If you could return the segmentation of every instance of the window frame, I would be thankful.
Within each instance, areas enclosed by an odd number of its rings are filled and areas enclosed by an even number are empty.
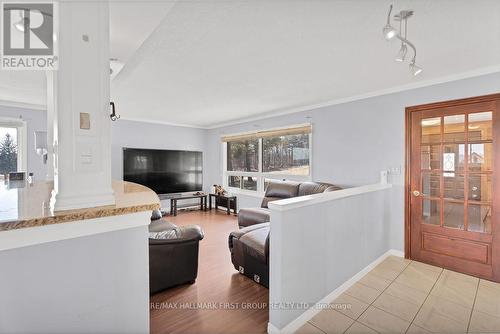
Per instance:
[[[282,174],[266,173],[262,172],[263,168],[263,161],[262,152],[263,146],[263,137],[258,137],[258,172],[230,171],[227,170],[227,142],[223,141],[221,142],[223,174],[222,175],[222,184],[225,189],[232,193],[237,193],[250,196],[261,197],[264,193],[264,185],[265,179],[285,179],[295,181],[303,182],[312,180],[312,149],[313,145],[312,136],[312,124],[308,123],[309,124],[300,124],[277,128],[266,129],[265,131],[270,131],[288,129],[292,129],[305,126],[311,126],[311,132],[308,134],[309,138],[309,175],[304,175]],[[233,187],[229,187],[228,180],[229,176],[253,177],[257,177],[257,191]],[[261,131],[248,132],[232,134],[231,136],[248,135],[257,134]]]
[[[0,117],[0,127],[9,128],[17,128],[17,138],[16,138],[18,150],[17,155],[17,167],[18,171],[25,172],[27,173],[27,143],[28,145],[27,136],[27,126],[26,121],[16,118]]]

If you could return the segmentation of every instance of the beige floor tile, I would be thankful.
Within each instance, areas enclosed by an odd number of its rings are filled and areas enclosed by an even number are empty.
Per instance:
[[[381,291],[383,291],[390,285],[392,281],[381,277],[376,275],[372,273],[369,273],[363,277],[359,280],[359,283]]]
[[[309,323],[306,323],[296,331],[295,330],[295,334],[323,334],[325,333],[318,328]]]
[[[358,322],[356,322],[351,325],[351,327],[344,333],[349,334],[377,334],[377,332],[366,326]]]
[[[414,318],[418,311],[421,306],[396,297],[386,293],[384,293],[377,298],[373,304],[374,306],[400,318],[407,321],[411,322]]]
[[[443,298],[430,295],[418,313],[414,321],[415,324],[432,332],[445,333],[463,333],[467,331],[467,327],[471,313],[471,309],[449,301]]]
[[[500,317],[494,317],[490,315],[480,312],[474,311],[472,315],[469,327],[469,333],[500,333]]]
[[[383,278],[392,281],[397,278],[400,274],[402,270],[395,269],[391,269],[387,267],[382,266],[378,266],[368,273]]]
[[[345,293],[357,299],[366,303],[371,304],[381,293],[381,292],[373,288],[364,285],[359,283],[355,283],[352,287],[348,289]]]
[[[412,288],[410,288],[405,285],[395,282],[386,289],[385,293],[389,294],[395,297],[397,297],[411,303],[421,306],[424,302],[428,294]]]
[[[342,294],[331,304],[335,304],[336,308],[335,309],[339,312],[355,320],[368,308],[369,304],[363,302],[351,296],[346,294]]]
[[[427,330],[420,327],[414,324],[411,324],[409,328],[406,333],[409,334],[422,334],[433,333]]]
[[[413,266],[411,265],[415,262],[412,262],[398,277],[395,281],[399,283],[426,293],[430,292],[433,286],[436,282],[440,274],[441,273],[431,270],[429,270]]]
[[[480,280],[474,308],[476,310],[493,316],[500,317],[500,284],[487,281],[484,280]]]
[[[421,262],[413,261],[408,265],[415,268],[428,270],[433,271],[439,273],[443,270],[442,268],[435,266],[423,263]]]
[[[380,333],[405,333],[406,329],[409,327],[410,323],[386,312],[377,308],[371,305],[366,312],[361,315],[358,321],[366,326],[375,330]]]
[[[477,284],[479,280],[479,278],[464,274],[444,269],[441,276],[448,277],[455,279],[463,280],[464,281]]]
[[[312,318],[309,322],[328,334],[341,333],[345,332],[351,325],[354,321],[354,320],[334,310],[323,310]]]
[[[436,296],[443,298],[469,308],[473,306],[479,280],[474,278],[469,279],[458,275],[455,273],[447,271],[449,272],[444,273],[439,278],[432,290],[430,294]]]

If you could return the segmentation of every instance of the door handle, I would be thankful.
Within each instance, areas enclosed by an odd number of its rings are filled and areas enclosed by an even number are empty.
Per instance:
[[[415,190],[412,192],[415,197],[418,197],[423,195],[417,190]]]

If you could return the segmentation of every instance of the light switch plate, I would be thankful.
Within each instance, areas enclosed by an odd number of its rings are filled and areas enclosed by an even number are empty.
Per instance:
[[[88,113],[80,113],[80,129],[90,130],[90,114]]]

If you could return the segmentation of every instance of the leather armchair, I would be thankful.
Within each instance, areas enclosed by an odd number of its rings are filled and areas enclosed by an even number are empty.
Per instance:
[[[158,212],[154,212],[151,223],[149,227],[149,263],[150,285],[150,293],[152,294],[177,285],[187,283],[194,283],[197,277],[198,267],[199,241],[203,239],[204,235],[202,229],[196,225],[192,225],[179,227],[167,221],[162,218],[158,218]]]

